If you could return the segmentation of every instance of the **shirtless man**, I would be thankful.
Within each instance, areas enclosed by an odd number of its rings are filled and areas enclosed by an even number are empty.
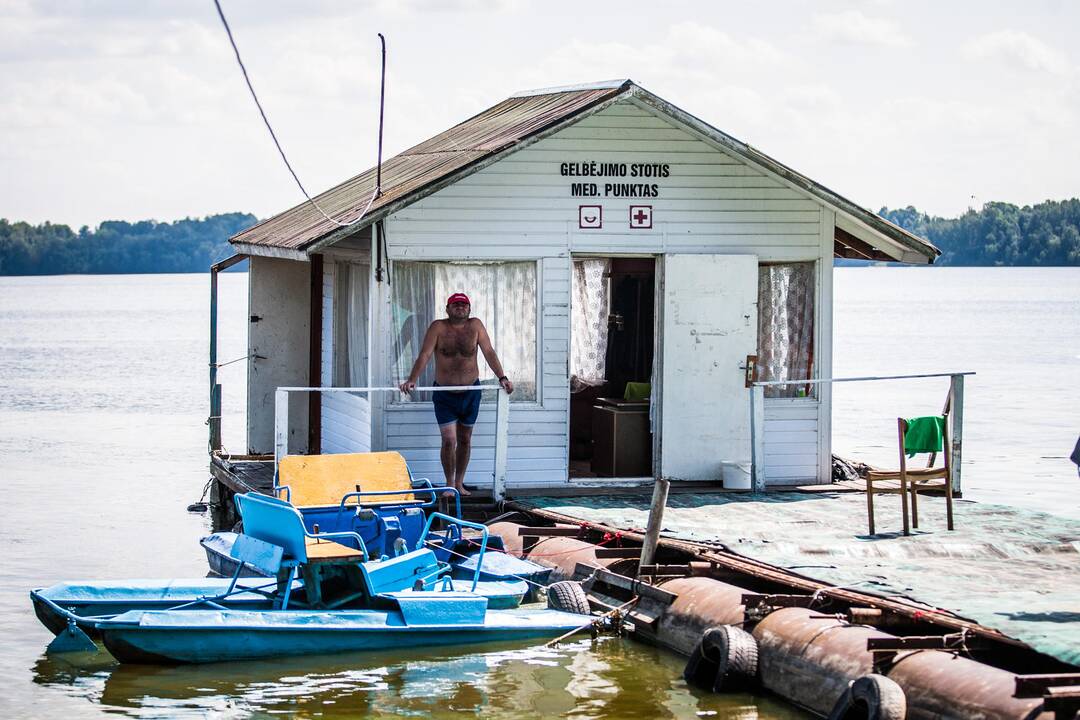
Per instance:
[[[426,332],[421,349],[407,380],[399,385],[402,392],[409,393],[415,388],[418,380],[434,352],[435,358],[435,384],[446,386],[479,385],[477,347],[481,350],[489,366],[507,393],[513,393],[513,384],[506,376],[492,345],[487,330],[478,318],[470,318],[471,302],[465,293],[455,293],[448,298],[446,306],[447,319],[434,320]],[[448,486],[456,488],[462,495],[470,494],[464,487],[464,480],[471,453],[471,436],[480,408],[481,390],[434,391],[432,401],[442,440],[440,457]]]

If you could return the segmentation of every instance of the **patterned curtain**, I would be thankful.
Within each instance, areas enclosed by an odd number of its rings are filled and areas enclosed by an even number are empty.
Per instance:
[[[610,269],[610,259],[585,259],[572,262],[572,319],[571,362],[570,369],[571,377],[590,385],[601,384],[605,379],[605,360],[607,352],[608,332],[609,298],[606,275]]]
[[[454,292],[466,292],[472,303],[472,316],[480,319],[488,330],[494,348],[506,373],[515,384],[515,390],[511,397],[513,401],[535,401],[537,397],[536,373],[537,277],[535,262],[461,263],[397,262],[394,266],[394,313],[405,319],[397,323],[399,328],[395,348],[395,381],[399,382],[408,376],[428,326],[433,320],[445,317],[445,301]],[[482,356],[477,358],[481,384],[497,385],[495,376]],[[420,385],[430,385],[434,379],[434,364],[433,360],[421,376]],[[430,399],[414,392],[414,400]]]
[[[758,354],[759,380],[787,380],[813,378],[813,371],[815,274],[813,262],[761,265],[759,273],[759,331]],[[765,397],[799,397],[815,395],[815,384],[765,386]]]

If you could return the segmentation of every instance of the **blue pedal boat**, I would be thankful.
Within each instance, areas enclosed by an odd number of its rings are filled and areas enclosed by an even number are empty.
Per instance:
[[[396,451],[321,455],[291,455],[283,458],[276,469],[271,496],[291,503],[300,511],[306,531],[310,533],[346,532],[359,534],[372,557],[391,556],[401,547],[414,548],[426,523],[426,511],[437,510],[441,502],[453,501],[454,517],[462,518],[460,495],[455,488],[434,485],[426,478],[414,478],[403,456]],[[218,532],[201,539],[212,572],[225,577],[231,576],[236,569],[236,562],[228,552],[238,533]],[[460,526],[451,525],[444,531],[430,531],[427,541],[441,562],[454,562],[463,540]],[[346,536],[337,541],[358,550],[357,544]],[[241,576],[254,576],[256,572],[248,567]],[[491,539],[501,547],[501,539]]]
[[[406,592],[385,595],[396,608],[325,612],[309,611],[266,612],[201,610],[195,611],[132,611],[100,623],[99,630],[108,651],[122,663],[159,664],[205,663],[300,655],[552,638],[589,624],[583,615],[545,609],[490,610],[485,598],[468,593]]]
[[[526,582],[480,581],[480,572],[488,538],[486,527],[432,512],[414,550],[389,558],[370,560],[361,536],[348,532],[317,534],[307,532],[298,510],[283,500],[251,493],[235,498],[246,528],[230,549],[239,566],[223,590],[220,581],[168,581],[156,587],[149,581],[105,583],[66,583],[30,593],[37,614],[57,635],[49,652],[94,649],[84,630],[99,632],[108,650],[123,662],[186,663],[433,644],[451,644],[553,636],[581,626],[584,616],[548,610],[516,608],[527,589]],[[451,566],[439,560],[425,542],[436,519],[480,530],[480,557],[471,578],[450,578]],[[240,584],[238,572],[249,565],[274,579],[257,586]],[[356,542],[357,550],[335,541],[346,535]],[[162,604],[182,600],[163,610]]]

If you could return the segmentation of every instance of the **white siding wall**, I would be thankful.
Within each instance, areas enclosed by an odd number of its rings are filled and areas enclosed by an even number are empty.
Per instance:
[[[370,401],[364,397],[339,393],[323,393],[321,408],[321,452],[325,454],[357,452],[364,452],[371,449]],[[334,349],[334,291],[338,263],[328,262],[324,263],[323,298],[321,379],[323,387],[330,387],[333,383]]]
[[[566,482],[567,468],[570,253],[722,253],[758,255],[760,261],[817,260],[822,256],[822,208],[816,202],[632,103],[620,103],[580,122],[398,212],[386,222],[389,253],[393,260],[534,259],[540,262],[541,321],[538,339],[542,385],[538,404],[511,404],[509,486],[560,484]],[[816,478],[818,463],[818,402],[811,400],[767,401],[766,453],[770,455],[770,481],[785,483]],[[385,447],[403,450],[418,474],[439,476],[439,440],[430,406],[389,405],[386,412]],[[669,163],[671,177],[655,179],[561,177],[560,162]],[[655,182],[659,187],[659,198],[571,198],[570,183],[577,181],[606,182]],[[475,446],[468,483],[490,484],[494,425],[493,408],[484,407],[474,434]],[[603,229],[578,230],[578,205],[603,204]],[[652,205],[653,230],[630,230],[629,206]]]

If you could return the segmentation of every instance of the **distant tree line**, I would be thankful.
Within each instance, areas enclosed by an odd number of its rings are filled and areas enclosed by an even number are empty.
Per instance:
[[[227,239],[258,220],[248,213],[229,213],[165,223],[153,221],[105,221],[94,230],[84,226],[76,233],[67,226],[47,223],[37,225],[0,219],[0,275],[16,275],[204,272],[210,265],[232,254]],[[881,208],[879,215],[933,243],[943,251],[935,265],[1061,265],[1080,266],[1080,198],[1021,207],[1003,202],[989,202],[980,211],[970,210],[957,218],[932,217],[911,206],[901,209]]]
[[[1061,201],[1048,201],[1036,205],[1020,207],[1004,202],[988,202],[980,211],[970,210],[957,218],[932,217],[910,206],[900,209],[881,208],[879,215],[933,243],[942,250],[942,256],[934,263],[940,265],[994,266],[1080,266],[1080,198]]]
[[[206,272],[211,264],[232,255],[227,238],[257,222],[254,215],[243,213],[227,213],[196,219],[190,218],[169,223],[146,220],[132,223],[124,221],[105,221],[94,230],[84,226],[76,234],[69,226],[47,223],[37,225],[0,219],[0,275],[155,273]]]

